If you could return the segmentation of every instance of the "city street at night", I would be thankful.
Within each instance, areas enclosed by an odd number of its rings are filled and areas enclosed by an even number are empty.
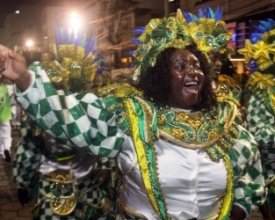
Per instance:
[[[0,0],[0,220],[181,220],[275,220],[275,0],[74,0]]]

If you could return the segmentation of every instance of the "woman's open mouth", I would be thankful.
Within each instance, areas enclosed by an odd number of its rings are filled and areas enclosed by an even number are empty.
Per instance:
[[[188,82],[184,84],[184,86],[185,90],[186,90],[190,93],[197,94],[199,90],[199,83],[196,81],[190,81],[192,82]]]

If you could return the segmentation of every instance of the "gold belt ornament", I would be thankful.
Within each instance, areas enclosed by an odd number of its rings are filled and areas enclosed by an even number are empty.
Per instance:
[[[76,206],[78,194],[77,191],[74,186],[72,172],[68,171],[57,170],[45,176],[44,180],[51,182],[53,182],[50,187],[51,187],[51,193],[48,194],[43,196],[49,199],[50,199],[50,203],[51,209],[53,213],[61,216],[64,216],[68,215],[73,212]],[[65,192],[71,192],[71,194],[66,196],[62,195]]]
[[[85,201],[87,205],[97,209],[103,208],[104,204],[104,199],[101,200],[102,203],[99,205],[92,204],[83,196],[87,193],[93,189],[92,187],[80,192],[76,189],[75,185],[76,183],[73,178],[72,170],[65,171],[63,170],[56,170],[44,176],[43,180],[50,182],[51,191],[47,195],[44,191],[40,190],[41,195],[46,199],[50,200],[50,206],[53,213],[60,216],[64,216],[68,215],[74,211],[76,207],[77,201],[80,197]],[[68,195],[63,195],[65,191]]]
[[[53,212],[54,213],[61,216],[65,216],[68,215],[73,212],[76,206],[77,201],[74,195],[69,195],[71,196],[65,197],[61,196],[57,198],[51,198],[50,204]]]

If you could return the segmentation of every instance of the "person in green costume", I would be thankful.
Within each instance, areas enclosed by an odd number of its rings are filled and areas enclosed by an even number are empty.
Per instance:
[[[3,77],[0,77],[0,155],[3,155],[6,162],[10,162],[11,158],[10,149],[12,145],[11,122],[13,114],[12,113],[12,108],[16,107],[14,105],[15,103],[14,98],[13,85],[8,84],[8,82],[7,78]]]
[[[70,219],[93,220],[100,218],[108,208],[107,199],[111,200],[114,193],[113,184],[113,174],[116,170],[115,159],[104,157],[99,158],[95,155],[89,154],[75,146],[67,146],[65,142],[67,140],[66,136],[56,136],[46,133],[31,120],[26,114],[22,121],[20,142],[16,150],[13,166],[13,177],[18,189],[18,198],[22,205],[31,200],[35,203],[32,213],[32,219],[47,220],[53,219],[66,220]],[[49,60],[44,62],[43,65],[51,74],[51,81],[56,88],[69,89],[75,93],[89,89],[88,86],[93,82],[93,78],[99,66],[98,60],[94,49],[95,39],[91,38],[86,41],[84,34],[80,31],[74,34],[65,28],[56,28],[57,39],[63,39],[55,45],[49,45],[51,56]],[[65,81],[57,77],[61,72],[67,76]],[[74,77],[80,78],[83,73],[85,80],[76,81]],[[57,47],[59,51],[63,49],[63,53],[58,53],[52,49]],[[81,45],[77,41],[72,39],[81,39]]]
[[[275,184],[275,153],[274,149],[275,139],[275,107],[275,67],[274,63],[275,49],[274,43],[275,37],[275,20],[270,18],[259,22],[254,33],[245,42],[245,47],[238,50],[239,53],[244,55],[246,64],[251,71],[251,74],[245,86],[246,102],[247,109],[246,126],[247,130],[255,137],[259,149],[261,153],[261,160],[265,179],[265,183],[268,189],[268,195],[265,204],[260,208],[264,219],[275,219],[275,192],[274,188]]]

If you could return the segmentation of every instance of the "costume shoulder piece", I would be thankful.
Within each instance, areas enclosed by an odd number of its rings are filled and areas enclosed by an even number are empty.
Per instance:
[[[139,117],[140,127],[146,132],[142,137],[143,141],[153,143],[158,137],[156,125],[156,114],[154,106],[151,102],[147,101],[143,98],[143,93],[129,84],[125,83],[122,84],[116,83],[105,87],[98,89],[97,94],[104,99],[104,101],[108,110],[116,112],[118,116],[116,122],[119,127],[128,135],[131,136],[133,135],[132,126],[133,121],[129,112],[133,112]]]
[[[123,84],[117,83],[115,83],[98,89],[98,95],[101,97],[110,97],[114,96],[118,98],[124,98],[132,96],[137,96],[142,97],[143,95],[143,93],[127,83],[121,83]]]
[[[248,92],[249,94],[253,94],[256,98],[261,100],[269,111],[275,115],[275,75],[273,74],[263,74],[259,72],[254,72],[250,77],[247,83],[245,88]]]

